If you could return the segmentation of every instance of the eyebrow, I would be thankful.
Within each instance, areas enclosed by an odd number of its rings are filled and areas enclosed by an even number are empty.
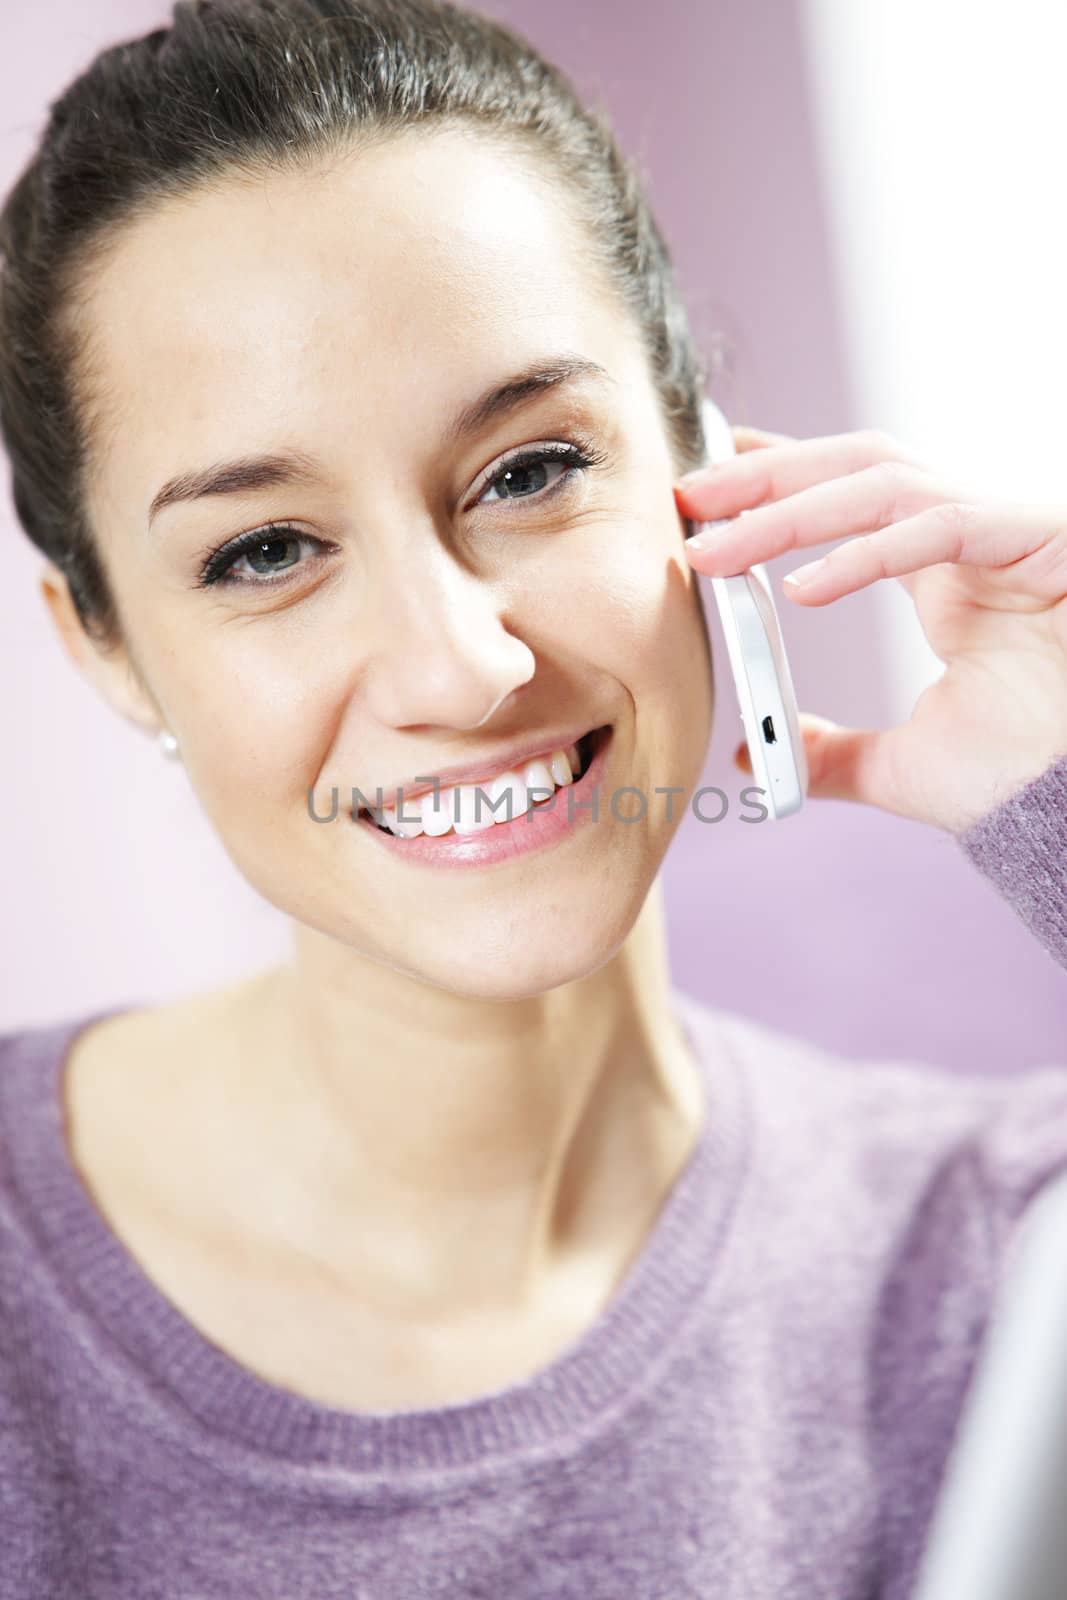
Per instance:
[[[314,456],[294,449],[252,455],[217,463],[202,469],[178,474],[163,484],[149,504],[148,527],[160,512],[170,505],[215,495],[229,495],[283,485],[308,486],[320,482],[324,473]],[[501,382],[496,383],[458,413],[445,429],[445,442],[451,444],[484,428],[489,423],[517,409],[536,395],[566,385],[591,380],[614,385],[616,381],[601,364],[576,354],[567,353],[535,362]]]

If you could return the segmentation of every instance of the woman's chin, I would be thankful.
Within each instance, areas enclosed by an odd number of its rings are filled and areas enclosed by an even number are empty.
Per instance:
[[[612,958],[625,938],[626,928],[614,933],[601,921],[593,931],[571,925],[534,938],[509,925],[505,938],[487,939],[483,946],[469,939],[457,940],[450,950],[426,948],[424,961],[408,945],[403,969],[427,984],[472,999],[491,1001],[517,1001],[532,998],[589,976]]]

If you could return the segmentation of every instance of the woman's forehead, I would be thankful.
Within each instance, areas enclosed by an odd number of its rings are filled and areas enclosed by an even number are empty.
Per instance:
[[[123,231],[91,290],[100,325],[115,338],[126,327],[139,348],[145,333],[197,341],[203,334],[238,345],[248,333],[259,339],[264,321],[285,323],[279,335],[302,339],[332,321],[360,322],[402,339],[411,325],[434,321],[445,310],[471,327],[497,319],[534,316],[562,293],[574,296],[586,289],[568,207],[551,186],[533,180],[509,154],[488,142],[437,139],[406,140],[370,150],[306,175],[270,171],[257,182],[222,180],[183,197],[168,198]]]
[[[96,490],[117,516],[178,472],[231,455],[252,454],[301,437],[326,456],[379,428],[393,441],[409,422],[435,434],[437,425],[495,378],[553,351],[575,352],[623,378],[641,358],[611,302],[585,281],[550,195],[492,150],[464,146],[456,150],[378,150],[299,185],[289,173],[200,194],[159,209],[113,256],[91,309],[94,358],[105,374],[117,445],[95,463]]]
[[[614,332],[612,309],[584,272],[566,214],[548,186],[532,180],[510,156],[486,141],[438,139],[375,148],[301,178],[284,171],[170,200],[132,226],[113,249],[87,299],[93,349],[117,408],[145,424],[164,399],[171,415],[181,403],[206,405],[221,396],[246,406],[251,391],[262,405],[295,406],[301,396],[392,386],[397,373],[417,372],[429,384],[440,375],[519,366],[522,351],[610,344]]]

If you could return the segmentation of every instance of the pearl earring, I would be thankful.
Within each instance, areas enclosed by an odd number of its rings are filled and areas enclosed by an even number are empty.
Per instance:
[[[161,730],[157,737],[157,742],[161,752],[165,756],[172,759],[181,759],[177,739],[169,730]]]

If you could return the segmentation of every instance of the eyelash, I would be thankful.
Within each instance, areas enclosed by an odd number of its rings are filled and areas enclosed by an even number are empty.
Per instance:
[[[267,588],[287,582],[290,576],[299,569],[299,564],[272,578],[230,576],[230,569],[245,554],[263,545],[295,540],[323,546],[325,542],[280,521],[246,533],[211,552],[201,566],[195,587],[205,588],[219,584],[244,585]],[[567,462],[568,469],[552,487],[537,493],[517,498],[515,504],[531,500],[542,501],[553,496],[571,482],[574,474],[601,466],[608,458],[589,441],[583,438],[580,443],[558,443],[520,451],[503,462],[499,470],[484,486],[483,493],[494,487],[507,473],[547,462]]]

